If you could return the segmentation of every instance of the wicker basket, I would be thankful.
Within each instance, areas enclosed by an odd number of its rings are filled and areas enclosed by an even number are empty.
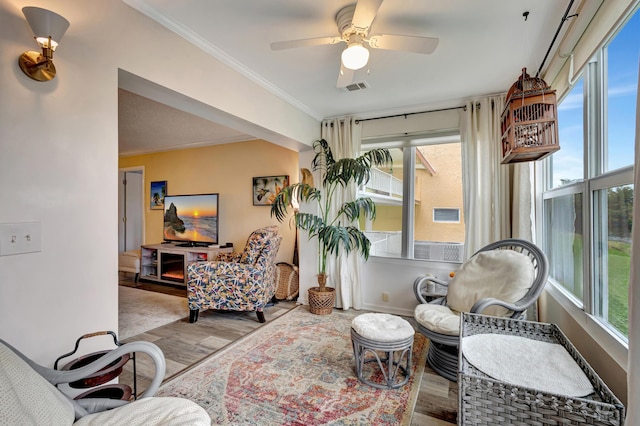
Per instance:
[[[561,344],[568,352],[589,379],[596,392],[588,397],[574,397],[552,394],[544,391],[512,385],[492,378],[477,369],[467,361],[460,350],[459,397],[458,425],[508,424],[581,425],[623,425],[625,410],[623,405],[609,389],[557,326],[552,324],[506,319],[465,313],[462,320],[461,337],[490,333],[515,335],[546,342]]]
[[[325,287],[325,291],[320,291],[320,287],[312,287],[314,288],[309,288],[308,293],[310,309],[311,313],[319,315],[328,315],[332,313],[335,302],[335,289],[330,287]]]
[[[277,266],[276,273],[276,291],[275,296],[277,300],[286,300],[290,301],[297,297],[299,292],[299,276],[298,267],[292,264],[285,262],[280,262],[275,265]]]

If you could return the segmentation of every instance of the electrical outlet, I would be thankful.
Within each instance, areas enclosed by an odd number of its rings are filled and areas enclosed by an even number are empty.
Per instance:
[[[26,222],[22,223],[8,223],[0,224],[0,256],[13,255],[41,251],[41,226],[40,222]]]
[[[387,292],[383,292],[382,295],[382,300],[385,302],[389,302],[389,293]]]

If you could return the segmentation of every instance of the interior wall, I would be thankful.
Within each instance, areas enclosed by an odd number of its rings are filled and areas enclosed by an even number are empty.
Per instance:
[[[78,336],[100,330],[118,330],[117,272],[118,86],[118,69],[122,69],[262,127],[276,139],[288,139],[307,146],[318,137],[320,129],[318,122],[120,1],[46,0],[3,0],[0,4],[0,201],[0,223],[41,221],[42,251],[35,253],[0,257],[0,337],[8,341],[37,362],[50,366],[59,355],[70,351]],[[21,10],[25,6],[38,6],[52,10],[68,19],[71,24],[53,58],[59,75],[53,81],[44,83],[29,79],[18,67],[17,59],[22,52],[38,48]],[[81,352],[104,349],[104,342],[91,341],[81,347]]]
[[[152,181],[167,181],[167,195],[177,195],[219,193],[219,239],[221,243],[232,242],[236,251],[243,248],[250,233],[260,227],[275,224],[279,225],[283,240],[277,256],[278,261],[292,262],[295,232],[287,222],[280,223],[270,215],[270,206],[254,206],[252,199],[252,177],[264,176],[288,175],[291,183],[298,183],[298,153],[262,140],[255,140],[244,142],[218,145],[120,158],[120,167],[144,166],[145,174],[145,240],[148,245],[163,242],[163,210],[150,210],[149,188]]]

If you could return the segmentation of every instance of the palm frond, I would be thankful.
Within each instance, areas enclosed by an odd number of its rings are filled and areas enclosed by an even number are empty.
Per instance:
[[[326,140],[322,139],[314,142],[313,147],[315,155],[312,161],[312,169],[315,171],[321,170],[322,171],[326,171],[326,169],[332,166],[335,161],[331,150]]]
[[[307,184],[297,183],[285,187],[278,193],[271,207],[271,217],[275,216],[278,221],[282,222],[286,218],[288,211],[293,205],[293,199],[299,204],[301,202],[308,202],[314,200],[320,200],[321,196],[321,192],[317,189]]]
[[[340,226],[327,226],[322,229],[318,235],[320,241],[330,254],[337,255],[342,249],[345,253],[349,253],[354,250],[358,252],[368,259],[370,247],[370,241],[358,228],[351,226],[344,227]]]
[[[359,161],[366,167],[391,165],[393,161],[390,153],[388,149],[384,148],[376,148],[378,149],[373,149],[364,153],[356,159]]]
[[[312,238],[320,233],[322,229],[326,227],[324,220],[320,217],[316,215],[309,213],[302,213],[298,212],[295,216],[296,226],[300,229],[305,231],[309,234],[309,238]]]
[[[370,220],[374,220],[376,216],[376,207],[374,202],[368,197],[362,197],[353,201],[345,203],[341,208],[337,215],[339,218],[343,213],[349,221],[349,222],[353,222],[359,218],[362,214],[365,218]]]

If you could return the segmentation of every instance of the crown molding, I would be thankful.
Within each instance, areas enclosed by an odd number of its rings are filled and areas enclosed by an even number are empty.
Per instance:
[[[319,121],[323,119],[321,115],[257,74],[247,67],[216,46],[209,42],[187,27],[171,19],[156,8],[150,5],[144,0],[121,0],[126,4],[188,41],[205,52],[236,71],[261,87],[308,115]]]

